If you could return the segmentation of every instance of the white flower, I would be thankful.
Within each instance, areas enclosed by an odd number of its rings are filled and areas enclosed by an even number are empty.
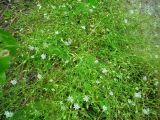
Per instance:
[[[41,5],[41,4],[37,4],[37,6],[40,10],[42,6]]]
[[[96,27],[92,24],[92,25],[89,26],[92,28]]]
[[[97,64],[100,62],[97,60],[95,60],[94,63]]]
[[[106,111],[107,109],[107,108],[104,104],[102,107],[103,111]]]
[[[135,90],[139,90],[138,86],[137,88],[136,86]]]
[[[142,111],[145,115],[149,115],[150,110],[149,109],[148,107],[147,109],[143,109]]]
[[[56,9],[56,6],[51,5],[52,10],[53,9]]]
[[[134,106],[137,104],[134,102],[131,104]]]
[[[110,96],[113,96],[113,92],[111,90],[109,93]]]
[[[46,55],[44,54],[42,54],[41,57],[43,60],[46,59]]]
[[[104,76],[100,76],[100,79],[104,78],[102,77]]]
[[[53,79],[50,79],[49,82],[53,82]]]
[[[49,15],[48,17],[47,13],[44,13],[44,18],[49,19]]]
[[[96,84],[100,84],[100,81],[98,80],[96,80]]]
[[[44,13],[44,16],[47,16],[47,13]]]
[[[146,75],[145,77],[144,75],[143,80],[146,81],[147,79]]]
[[[81,108],[80,107],[78,103],[75,103],[73,107],[76,111],[77,110]]]
[[[64,43],[67,47],[68,46],[72,44],[72,40],[70,38],[68,41],[64,41]]]
[[[60,7],[64,8],[67,6],[63,5]]]
[[[17,83],[17,81],[15,80],[11,80],[11,84],[14,85],[18,84]]]
[[[85,26],[81,26],[81,27],[84,31],[86,28]]]
[[[5,114],[6,118],[12,117],[13,116],[13,112],[7,111],[5,111],[4,116]]]
[[[129,11],[131,15],[132,14],[134,13],[134,10],[131,10]]]
[[[131,104],[133,102],[129,99],[128,98],[128,103]]]
[[[139,93],[135,93],[134,96],[137,98],[141,98],[141,92],[137,92]]]
[[[86,102],[88,102],[90,98],[88,97],[90,96],[84,96],[83,100]]]
[[[157,81],[153,84],[156,86],[160,83]]]
[[[32,59],[36,57],[34,56],[33,54],[31,57]]]
[[[34,46],[29,45],[28,49],[29,47],[29,50],[33,51],[35,49]]]
[[[52,87],[51,91],[55,92],[55,89],[53,88]]]
[[[41,73],[40,75],[39,73],[37,76],[38,79],[41,79],[42,77]]]
[[[73,103],[74,100],[72,96],[68,96],[67,101]]]
[[[126,19],[124,19],[124,23],[127,24],[128,22],[128,20]]]
[[[46,48],[50,47],[49,46],[49,44],[47,43],[43,43],[43,47]]]
[[[55,31],[55,34],[58,35],[59,33],[59,31]]]
[[[106,68],[102,68],[102,73],[105,74],[109,71],[106,70]]]
[[[89,12],[92,13],[93,11],[93,9],[89,9]]]

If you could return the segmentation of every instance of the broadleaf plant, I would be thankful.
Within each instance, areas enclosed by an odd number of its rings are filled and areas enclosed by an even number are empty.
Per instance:
[[[5,78],[6,80],[5,72],[8,68],[10,64],[11,58],[15,55],[16,51],[17,45],[15,38],[10,34],[9,33],[4,31],[0,29],[0,84],[1,86],[4,85],[5,81],[6,81]]]

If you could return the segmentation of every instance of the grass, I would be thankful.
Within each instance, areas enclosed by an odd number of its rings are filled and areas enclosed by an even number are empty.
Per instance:
[[[158,86],[160,61],[158,57],[159,46],[157,48],[150,43],[154,36],[146,34],[146,31],[152,27],[153,19],[149,16],[142,15],[138,12],[130,14],[125,6],[126,2],[122,1],[114,1],[110,0],[101,2],[95,1],[82,2],[67,0],[69,1],[59,0],[47,0],[49,1],[32,2],[27,6],[27,10],[17,12],[12,15],[12,10],[6,12],[15,17],[16,21],[9,26],[6,30],[13,32],[19,45],[17,52],[17,57],[13,59],[13,63],[7,73],[8,82],[3,88],[4,95],[0,98],[0,118],[6,120],[5,111],[12,112],[14,116],[7,118],[11,120],[64,120],[114,120],[128,120],[132,119],[137,120],[141,119],[146,120],[157,120],[160,118],[159,113],[159,90]],[[14,81],[18,82],[16,84],[10,83]]]

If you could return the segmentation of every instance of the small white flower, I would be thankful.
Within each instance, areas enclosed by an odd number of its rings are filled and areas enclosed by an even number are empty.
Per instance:
[[[67,6],[65,5],[60,6],[63,8],[64,8]]]
[[[35,48],[33,46],[29,45],[28,49],[29,47],[29,50],[33,51]]]
[[[85,26],[81,26],[81,27],[84,31],[86,28]]]
[[[92,13],[93,11],[93,9],[89,9],[89,12]]]
[[[128,20],[126,19],[124,19],[124,23],[127,24],[128,22]]]
[[[53,82],[53,79],[50,79],[49,82]]]
[[[100,63],[99,62],[97,59],[93,62],[96,64]]]
[[[137,92],[139,93],[135,93],[134,96],[137,98],[141,98],[141,92]]]
[[[153,84],[156,86],[158,86],[159,82],[157,81]]]
[[[131,10],[129,11],[131,15],[132,14],[134,13],[134,10]]]
[[[56,9],[56,6],[51,5],[52,10],[53,9]]]
[[[41,4],[37,4],[37,6],[40,10],[42,6],[41,5]]]
[[[94,9],[97,7],[93,6],[91,7]]]
[[[44,16],[47,16],[47,13],[44,13]]]
[[[131,104],[134,106],[137,104],[134,102]]]
[[[146,75],[145,77],[144,75],[143,80],[146,81],[147,79]]]
[[[5,111],[4,116],[5,114],[6,118],[12,117],[13,116],[13,112],[7,111]]]
[[[137,88],[136,86],[135,90],[139,90],[138,86]]]
[[[63,101],[60,101],[60,105],[63,105]]]
[[[68,96],[67,101],[73,103],[74,100],[72,96]]]
[[[100,79],[104,78],[102,77],[104,76],[100,76]]]
[[[129,99],[128,98],[128,103],[131,104],[133,102]]]
[[[41,57],[43,60],[46,59],[46,55],[44,54],[42,54]]]
[[[17,81],[15,80],[11,80],[11,84],[14,85],[18,84],[17,83]]]
[[[68,46],[72,44],[72,40],[70,38],[68,41],[64,41],[64,43],[67,47]]]
[[[55,31],[55,34],[58,35],[59,33],[59,31]]]
[[[81,108],[80,107],[78,103],[75,103],[73,107],[76,111],[77,110]]]
[[[143,109],[142,111],[145,115],[149,115],[150,110],[149,109],[148,107],[147,109]]]
[[[43,43],[43,47],[46,48],[50,47],[49,46],[49,44],[47,43]]]
[[[67,60],[63,63],[68,64],[69,62],[69,60]]]
[[[37,76],[38,79],[41,79],[42,77],[41,73],[40,75],[39,73]]]
[[[22,28],[20,28],[21,33],[24,29]]]
[[[110,96],[113,96],[113,92],[111,90],[109,93]]]
[[[83,100],[86,102],[88,102],[90,98],[88,97],[90,96],[84,96]]]
[[[44,18],[49,19],[49,17],[47,13],[44,13]]]
[[[106,111],[107,109],[107,108],[104,104],[102,107],[103,111]]]
[[[105,68],[102,68],[102,73],[105,74],[109,71]]]
[[[96,27],[92,24],[92,25],[89,26],[92,28]]]
[[[100,81],[98,80],[96,80],[96,84],[100,84]]]
[[[31,57],[32,59],[36,57],[34,56],[33,54]]]
[[[53,88],[52,87],[51,91],[55,92],[55,89]]]

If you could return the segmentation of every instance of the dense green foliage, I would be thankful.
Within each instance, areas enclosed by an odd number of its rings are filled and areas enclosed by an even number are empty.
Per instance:
[[[20,46],[17,51],[18,56],[14,60],[10,68],[7,73],[7,78],[10,83],[7,83],[3,89],[5,94],[0,98],[0,118],[5,120],[7,118],[13,120],[133,120],[148,120],[146,119],[154,120],[159,119],[159,91],[158,86],[160,77],[159,74],[160,63],[158,55],[159,48],[150,43],[155,36],[147,33],[153,26],[154,18],[145,15],[141,15],[136,9],[130,12],[128,3],[123,0],[87,0],[42,0],[38,2],[31,2],[31,5],[22,11],[20,9],[16,15],[17,20],[8,27],[8,31],[14,31]]]
[[[17,44],[16,46],[16,42],[15,40],[9,33],[5,32],[2,30],[0,30],[0,83],[1,85],[5,83],[5,78],[6,80],[5,76],[5,72],[8,68],[10,64],[10,62],[11,56],[15,55]]]

